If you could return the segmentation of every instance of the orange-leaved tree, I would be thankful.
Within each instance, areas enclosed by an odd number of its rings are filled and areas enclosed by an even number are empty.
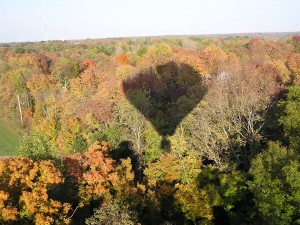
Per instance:
[[[83,162],[82,166],[83,170],[82,177],[78,179],[80,180],[79,195],[83,202],[88,202],[92,200],[97,200],[110,198],[109,190],[111,185],[110,180],[113,171],[113,167],[114,159],[110,158],[108,154],[111,148],[107,142],[102,141],[100,142],[95,142],[83,156]]]
[[[13,158],[10,158],[0,161],[0,223],[9,223],[10,220],[18,223],[33,222],[36,224],[68,224],[70,221],[67,215],[71,207],[70,204],[66,203],[62,204],[61,202],[51,199],[48,195],[48,191],[56,187],[63,182],[62,174],[56,169],[51,161],[43,161],[35,162],[28,158],[24,157],[17,157]]]
[[[123,51],[122,53],[118,54],[115,58],[116,61],[121,64],[126,65],[130,64],[128,57]]]

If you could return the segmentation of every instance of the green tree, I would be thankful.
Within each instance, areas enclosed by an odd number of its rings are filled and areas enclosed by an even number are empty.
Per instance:
[[[110,56],[114,55],[116,51],[116,46],[111,43],[112,44],[108,44],[104,46],[106,47],[102,46],[100,51],[104,53],[105,55]]]
[[[145,55],[147,52],[147,48],[145,46],[141,46],[137,51],[137,55],[141,57]]]
[[[290,150],[282,146],[278,143],[271,142],[266,150],[256,156],[252,163],[249,173],[253,176],[253,180],[249,182],[249,187],[254,195],[254,201],[262,218],[265,222],[265,224],[281,225],[288,224],[300,224],[300,182],[299,178],[300,174],[300,169],[299,156],[292,150]]]
[[[59,153],[57,148],[51,144],[51,142],[45,138],[45,136],[37,132],[33,132],[28,135],[23,136],[16,150],[16,154],[20,156],[25,156],[35,160],[55,159],[59,158]]]
[[[69,80],[78,76],[79,74],[79,67],[77,63],[67,58],[61,58],[55,66],[52,72],[52,73],[62,85],[63,89],[66,91],[69,87]]]
[[[285,137],[288,138],[291,147],[296,149],[300,147],[300,135],[299,137],[300,129],[300,86],[292,86],[288,88],[288,90],[287,99],[285,100],[280,102],[279,104],[282,108],[283,112],[283,114],[279,119],[279,123],[283,126],[284,132]]]
[[[181,182],[181,184],[177,183],[175,186],[177,189],[174,195],[176,205],[184,214],[187,219],[194,221],[198,221],[202,224],[209,224],[216,219],[222,217],[225,222],[224,214],[230,217],[235,217],[236,205],[238,202],[244,199],[247,189],[245,181],[245,176],[243,173],[236,171],[229,173],[225,173],[212,166],[204,166],[198,176],[195,183],[187,183]],[[219,208],[218,212],[213,209]]]

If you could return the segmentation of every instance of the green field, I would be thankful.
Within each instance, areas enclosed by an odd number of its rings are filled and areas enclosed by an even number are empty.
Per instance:
[[[5,156],[14,155],[14,151],[19,141],[20,137],[20,135],[13,129],[7,124],[9,123],[1,119],[0,120],[0,156]]]

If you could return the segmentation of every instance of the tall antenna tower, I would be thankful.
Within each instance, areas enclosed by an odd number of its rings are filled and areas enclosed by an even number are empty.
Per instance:
[[[43,21],[44,35],[45,35],[44,37],[46,42],[48,41],[47,26],[47,22],[46,7],[45,0],[43,0]]]

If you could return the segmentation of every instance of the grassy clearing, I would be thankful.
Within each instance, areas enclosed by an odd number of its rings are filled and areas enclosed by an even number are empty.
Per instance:
[[[0,118],[0,156],[9,156],[14,155],[14,151],[16,147],[17,146],[21,136],[19,135],[17,131],[10,127],[8,122]]]

